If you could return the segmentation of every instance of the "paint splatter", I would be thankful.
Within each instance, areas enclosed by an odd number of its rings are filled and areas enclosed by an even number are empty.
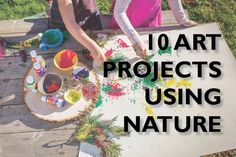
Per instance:
[[[105,54],[106,59],[107,58],[110,58],[112,56],[113,52],[112,48],[108,50],[107,50]]]
[[[103,102],[102,97],[101,95],[100,95],[96,103],[96,108],[102,105]]]
[[[156,117],[157,117],[153,110],[151,106],[145,103],[143,103],[144,109],[145,107],[145,111],[149,116]]]
[[[140,79],[141,80],[136,80],[135,82],[131,84],[131,90],[135,92],[136,91],[140,89],[141,89],[142,85],[142,80]]]
[[[112,86],[103,84],[102,87],[102,91],[104,91],[106,93],[112,90]]]
[[[103,84],[102,87],[102,91],[104,92],[109,96],[115,98],[117,98],[121,96],[125,95],[124,88],[125,87],[120,86],[122,85],[116,82],[111,82],[113,83]]]
[[[181,81],[177,83],[176,87],[182,87],[180,86],[191,87],[192,86],[192,82],[191,82],[187,80],[183,80],[185,79],[181,80]]]
[[[143,80],[143,84],[145,87],[154,88],[156,85],[156,81],[152,81],[152,80],[154,77],[154,72],[152,72],[148,75],[150,76],[145,77]]]
[[[117,39],[119,40],[117,42],[119,43],[119,47],[126,48],[130,47],[121,39]]]
[[[171,56],[172,52],[172,47],[170,46],[168,46],[167,49],[163,50],[159,49],[161,50],[158,50],[158,54],[161,55],[166,54],[170,54]]]
[[[146,57],[146,61],[149,62],[155,55],[156,54],[151,54],[153,55],[150,55]]]
[[[110,62],[117,63],[125,60],[125,56],[123,54],[119,53],[117,54],[116,54],[112,56],[107,60]]]
[[[150,60],[156,55],[154,54],[150,55],[146,57],[146,62],[150,64],[150,65],[154,65],[154,62]]]
[[[128,99],[130,100],[130,103],[135,104],[136,104],[136,100],[137,99],[133,98]]]
[[[159,72],[157,78],[159,78],[155,81],[152,81],[153,77],[154,79],[154,74],[156,73],[152,72],[148,75],[150,76],[145,77],[143,80],[143,86],[148,88],[161,87],[165,86],[166,82],[167,81],[162,78],[160,73]]]
[[[140,89],[141,85],[142,84],[136,82],[131,85],[131,89],[132,91],[136,91],[136,90]]]
[[[171,80],[166,81],[166,85],[164,85],[168,88],[172,87],[176,84],[176,80],[175,79],[171,79]]]

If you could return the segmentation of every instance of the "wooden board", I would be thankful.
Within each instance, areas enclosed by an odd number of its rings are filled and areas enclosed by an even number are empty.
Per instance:
[[[35,19],[17,20],[4,20],[0,21],[0,34],[1,36],[5,34],[11,34],[26,33],[36,33],[45,31],[47,28],[47,21],[49,21],[45,18],[41,18],[39,19]]]
[[[61,130],[57,131],[35,132],[22,133],[12,134],[6,134],[0,135],[0,156],[3,157],[20,157],[18,156],[27,157],[61,157],[66,156],[71,157],[75,157],[78,155],[79,143],[72,142],[70,143],[66,143],[66,142],[70,137],[73,133],[73,130]]]
[[[37,33],[45,31],[47,29],[47,25],[48,19],[46,18],[41,18],[39,19],[34,19],[16,20],[6,20],[0,21],[0,36],[5,35],[13,34],[26,33],[27,31],[27,34]],[[163,26],[172,24],[176,25],[177,23],[174,17],[172,12],[169,10],[165,11],[163,11]],[[103,28],[107,28],[107,26],[111,18],[111,15],[103,15],[102,19],[103,27]],[[99,32],[102,33],[102,31]]]
[[[32,115],[29,111],[25,106],[25,104],[17,104],[19,105],[14,105],[0,106],[0,135],[9,134],[23,133],[34,132],[50,131],[61,130],[72,130],[76,129],[74,124],[70,124],[62,125],[49,123],[41,120]]]
[[[16,105],[25,103],[24,102],[23,99],[23,79],[16,79],[10,80],[4,79],[6,80],[0,80],[0,106],[5,106],[11,104],[11,105],[16,104]]]
[[[21,61],[20,57],[10,57],[8,58],[0,59],[0,80],[5,80],[6,82],[13,79],[22,79],[28,70],[29,68],[32,64],[30,60],[28,59],[29,60],[25,63],[21,62]]]

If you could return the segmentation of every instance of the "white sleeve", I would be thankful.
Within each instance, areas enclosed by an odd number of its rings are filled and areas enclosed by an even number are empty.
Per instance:
[[[176,19],[179,24],[183,24],[184,23],[188,20],[187,17],[186,13],[184,11],[181,0],[168,0],[168,3]]]
[[[115,6],[114,9],[114,15],[115,19],[119,26],[122,31],[127,35],[130,40],[132,44],[135,44],[141,41],[141,39],[139,35],[132,25],[128,18],[126,14],[126,11],[128,7],[131,2],[131,0],[116,0]]]

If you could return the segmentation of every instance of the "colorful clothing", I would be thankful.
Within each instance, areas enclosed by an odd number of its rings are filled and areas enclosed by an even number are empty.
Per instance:
[[[76,22],[81,25],[82,28],[85,29],[95,30],[102,29],[102,27],[98,9],[97,7],[96,0],[72,0],[75,16]],[[53,0],[51,11],[51,16],[49,20],[48,27],[51,28],[58,28],[62,30],[65,30],[65,26],[63,22],[62,17],[60,13],[58,4],[58,0]]]
[[[114,16],[111,21],[110,26],[112,28],[120,28],[127,36],[130,40],[132,44],[140,43],[141,42],[141,38],[138,33],[134,28],[141,27],[153,27],[160,26],[161,22],[161,0],[150,0],[146,1],[142,0],[116,0],[114,4]]]
[[[125,1],[130,1],[128,7],[127,11],[126,9],[126,14],[130,21],[133,27],[137,28],[140,27],[156,27],[161,25],[162,16],[161,12],[162,12],[161,6],[162,0],[127,0]],[[119,27],[115,19],[115,17],[113,17],[111,22],[110,25],[111,28],[119,28]]]
[[[162,0],[115,0],[114,5],[114,16],[111,21],[110,26],[112,28],[120,28],[127,36],[130,40],[132,44],[140,43],[141,41],[140,37],[141,38],[137,32],[134,28],[141,27],[157,27],[161,25],[162,18],[161,9],[162,5]],[[181,0],[167,0],[170,6],[170,7],[173,12],[176,19],[179,24],[182,24],[189,20],[187,18],[182,5]]]

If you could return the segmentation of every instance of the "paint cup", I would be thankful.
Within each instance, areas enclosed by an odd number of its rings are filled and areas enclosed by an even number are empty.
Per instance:
[[[89,75],[89,70],[87,68],[79,66],[80,67],[77,67],[73,70],[72,75],[72,77],[74,80],[81,81],[81,82],[87,79],[88,79]]]
[[[71,104],[75,104],[76,103],[80,100],[81,96],[81,92],[80,92],[75,89],[72,89],[68,90],[68,91],[64,93],[64,97],[65,101]]]
[[[40,63],[41,66],[45,69],[47,65],[46,66],[46,62],[41,55],[40,55],[36,57],[36,61]]]
[[[36,50],[31,50],[30,53],[32,62],[36,62],[37,53]]]
[[[32,77],[34,76],[28,76],[26,79],[27,83],[27,87],[30,89],[31,89],[32,92],[35,93],[39,90],[37,90],[37,85],[34,78]]]
[[[43,68],[39,62],[35,62],[33,65],[34,69],[36,74],[40,77],[44,76],[45,72],[44,68]]]
[[[59,108],[63,108],[65,105],[65,100],[61,99],[51,96],[42,96],[41,101],[42,101],[48,104],[48,105],[52,105],[58,107]]]
[[[71,50],[63,50],[59,52],[54,56],[54,65],[60,70],[65,71],[69,71],[74,69],[77,65],[78,61],[78,57],[77,53]]]
[[[63,80],[60,75],[59,75],[55,73],[48,73],[46,74],[41,78],[40,79],[38,82],[38,88],[39,92],[40,92],[45,95],[51,95],[51,96],[56,94],[56,93],[60,91],[63,86]]]
[[[57,48],[62,44],[63,40],[63,36],[62,32],[58,29],[51,29],[47,30],[47,31],[43,33],[43,35],[41,39],[40,49],[43,50],[41,49]],[[41,45],[42,44],[44,45]]]

